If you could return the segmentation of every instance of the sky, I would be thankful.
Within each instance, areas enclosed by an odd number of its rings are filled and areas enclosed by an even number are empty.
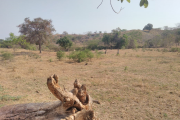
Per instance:
[[[112,5],[117,12],[121,7],[124,8],[119,14],[114,13],[110,5],[110,0],[104,0],[101,6],[97,9],[102,0],[0,0],[0,39],[4,39],[8,37],[11,32],[18,36],[20,35],[18,25],[23,23],[25,18],[29,17],[31,21],[35,18],[42,17],[40,18],[45,19],[52,20],[53,27],[57,30],[53,34],[59,33],[60,35],[63,31],[67,31],[70,34],[85,34],[89,31],[93,32],[98,31],[96,32],[102,31],[111,32],[112,29],[116,29],[118,27],[122,29],[132,30],[133,29],[140,29],[142,30],[145,25],[149,23],[153,24],[153,28],[159,28],[164,26],[175,27],[177,23],[180,23],[180,0],[148,0],[149,4],[148,8],[140,7],[139,4],[140,0],[131,0],[131,3],[129,3],[125,0],[122,4],[119,0],[112,0]]]

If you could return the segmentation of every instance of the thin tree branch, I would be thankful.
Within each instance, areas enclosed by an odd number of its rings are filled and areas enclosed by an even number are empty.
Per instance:
[[[115,13],[119,14],[121,11],[121,10],[125,9],[121,7],[119,12],[116,12],[113,7],[111,3],[111,0],[110,1],[110,3],[111,7]]]
[[[102,1],[100,4],[97,8],[98,10],[99,6],[102,6],[101,5],[103,2],[103,0]]]

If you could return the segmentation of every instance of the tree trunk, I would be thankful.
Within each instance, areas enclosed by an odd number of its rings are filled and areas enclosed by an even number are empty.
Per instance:
[[[117,55],[119,55],[119,49],[118,47]]]
[[[105,50],[105,55],[107,52],[107,47]]]
[[[41,44],[39,42],[39,48],[41,54]]]
[[[60,100],[60,101],[51,102],[47,103],[35,103],[21,104],[8,106],[0,108],[0,120],[25,120],[23,119],[30,120],[96,120],[95,114],[93,110],[92,109],[92,102],[100,104],[99,101],[93,100],[90,96],[86,91],[86,89],[85,85],[81,85],[77,80],[75,80],[74,85],[74,89],[69,92],[64,89],[61,88],[58,84],[58,78],[55,74],[47,78],[47,85],[49,89],[53,94],[54,96]],[[82,92],[84,93],[82,95],[81,91]]]

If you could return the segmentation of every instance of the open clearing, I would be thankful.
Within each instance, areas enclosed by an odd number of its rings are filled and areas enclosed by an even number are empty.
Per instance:
[[[76,63],[66,58],[59,62],[56,57],[56,52],[49,52],[43,51],[41,55],[38,51],[31,51],[20,49],[18,49],[14,54],[13,49],[4,49],[0,48],[0,54],[6,51],[13,53],[15,56],[13,60],[0,61],[0,107],[7,105],[23,103],[44,102],[53,101],[57,100],[49,91],[46,84],[47,77],[53,74],[57,74],[59,77],[59,84],[64,86],[68,90],[72,90],[74,80],[77,79],[83,84],[87,84],[87,89],[90,95],[95,99],[101,101],[101,105],[94,105],[95,111],[99,117],[100,115],[102,120],[132,119],[143,120],[149,119],[160,120],[179,120],[180,118],[180,56],[175,52],[157,52],[160,50],[154,49],[120,50],[120,55],[116,55],[117,50],[108,50],[106,56],[105,54],[99,59],[94,58],[85,66],[86,62]]]

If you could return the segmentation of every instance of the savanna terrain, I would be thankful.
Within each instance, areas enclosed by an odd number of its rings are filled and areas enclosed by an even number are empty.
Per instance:
[[[59,61],[56,57],[56,52],[43,51],[40,55],[38,51],[32,51],[21,49],[17,49],[14,53],[13,49],[0,48],[0,55],[4,52],[11,52],[15,57],[11,60],[0,60],[0,107],[8,105],[26,103],[31,103],[55,101],[57,100],[48,89],[46,83],[48,77],[53,74],[57,74],[59,77],[59,84],[64,86],[67,90],[72,90],[74,80],[78,79],[82,84],[86,84],[89,94],[95,99],[100,101],[102,105],[94,105],[94,109],[97,114],[97,116],[103,120],[121,120],[119,119],[131,120],[135,119],[140,120],[180,120],[180,55],[176,52],[162,52],[162,49],[153,48],[151,49],[121,49],[118,56],[117,54],[116,56],[117,50],[108,50],[107,54],[103,54],[98,58],[94,58],[85,65],[86,62],[77,63],[65,58]],[[70,53],[66,52],[66,56]]]

